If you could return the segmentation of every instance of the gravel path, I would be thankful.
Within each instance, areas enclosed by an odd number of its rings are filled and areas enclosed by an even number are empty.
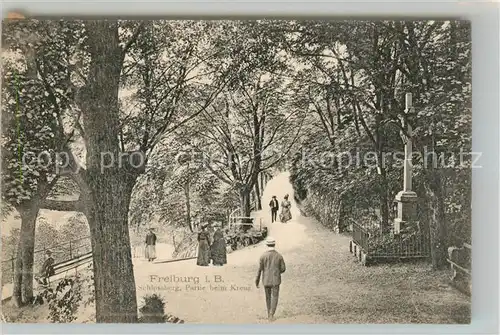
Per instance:
[[[385,266],[362,267],[348,251],[349,238],[327,230],[313,219],[301,216],[295,205],[292,221],[286,224],[268,222],[270,215],[265,211],[256,215],[263,216],[271,235],[277,239],[277,249],[284,256],[287,266],[280,292],[280,298],[275,323],[470,323],[470,299],[445,285],[447,272],[434,272],[425,264],[400,264]],[[263,288],[257,289],[254,285],[258,258],[266,247],[262,244],[228,254],[228,264],[223,267],[196,267],[196,260],[172,263],[156,264],[140,261],[135,264],[137,291],[140,300],[144,294],[155,292],[165,297],[167,311],[189,323],[264,323],[266,314]],[[281,198],[288,192],[293,200],[293,192],[286,172],[271,180],[266,187],[263,198],[264,206],[273,194]],[[171,282],[190,279],[191,283]]]

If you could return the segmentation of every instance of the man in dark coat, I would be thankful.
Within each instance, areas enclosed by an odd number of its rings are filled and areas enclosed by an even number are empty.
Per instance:
[[[286,271],[286,267],[283,256],[275,250],[275,240],[271,237],[267,237],[266,243],[269,249],[260,257],[259,264],[259,268],[255,283],[258,289],[261,277],[265,292],[268,317],[270,321],[274,320],[274,316],[277,307],[279,296],[279,290],[281,282],[281,274]]]
[[[277,196],[272,196],[272,200],[270,201],[269,205],[271,209],[272,223],[276,221],[277,215],[277,213],[279,209],[279,203],[276,197]]]
[[[48,285],[48,281],[51,276],[55,275],[54,263],[55,263],[54,259],[50,250],[45,251],[45,258],[46,258],[43,264],[41,269],[39,278],[37,278],[37,280],[40,284],[44,285]]]

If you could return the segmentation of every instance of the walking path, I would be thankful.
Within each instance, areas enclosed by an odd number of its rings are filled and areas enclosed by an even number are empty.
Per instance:
[[[263,216],[271,234],[277,241],[276,249],[284,256],[287,267],[280,290],[280,298],[275,323],[467,323],[470,319],[470,300],[444,284],[447,272],[434,272],[425,264],[362,267],[348,251],[349,237],[336,234],[324,228],[313,219],[301,216],[297,206],[292,203],[292,222],[269,224],[270,214],[266,209],[256,215]],[[134,267],[139,304],[146,293],[157,293],[165,297],[167,312],[183,319],[188,323],[265,323],[266,310],[263,288],[257,289],[254,285],[258,259],[266,247],[262,244],[228,254],[228,264],[223,267],[196,267],[196,260],[159,264],[137,261]],[[275,194],[280,199],[288,192],[293,202],[293,191],[288,179],[288,174],[284,173],[276,177],[268,183],[263,195],[263,204]],[[169,282],[165,281],[187,280],[191,283]]]

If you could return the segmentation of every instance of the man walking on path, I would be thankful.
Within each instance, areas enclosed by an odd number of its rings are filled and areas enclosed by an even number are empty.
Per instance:
[[[269,205],[271,209],[272,223],[276,221],[277,215],[277,213],[279,209],[279,203],[276,198],[276,196],[272,196],[272,200],[270,201]]]
[[[277,307],[279,295],[279,289],[281,282],[281,274],[285,272],[286,268],[283,256],[275,250],[275,240],[271,237],[266,238],[266,245],[268,246],[268,250],[260,257],[259,264],[259,268],[255,284],[258,289],[260,281],[262,275],[262,282],[265,292],[268,317],[270,321],[274,320],[274,316]]]

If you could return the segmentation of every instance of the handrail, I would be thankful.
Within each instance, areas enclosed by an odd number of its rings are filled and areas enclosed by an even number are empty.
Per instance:
[[[87,252],[89,253],[84,254],[68,260],[60,262],[61,263],[54,264],[54,269],[57,270],[73,264],[83,260],[85,260],[92,257],[92,252]]]
[[[236,216],[230,218],[235,219],[250,219],[254,220],[256,218],[252,217]]]
[[[33,252],[34,254],[49,250],[55,249],[55,248],[66,245],[70,245],[75,242],[81,241],[86,239],[90,239],[90,237],[89,235],[87,236],[73,240],[70,241],[57,244],[50,247],[48,247],[36,250]],[[3,262],[10,262],[16,259],[18,257],[14,257],[4,260],[1,261]]]
[[[455,262],[449,259],[447,259],[447,262],[463,271],[469,275],[471,275],[471,274],[470,270],[467,269],[461,266]]]
[[[230,213],[229,218],[234,217],[234,215],[236,212],[240,212],[240,210],[241,209],[237,208],[235,209]]]

